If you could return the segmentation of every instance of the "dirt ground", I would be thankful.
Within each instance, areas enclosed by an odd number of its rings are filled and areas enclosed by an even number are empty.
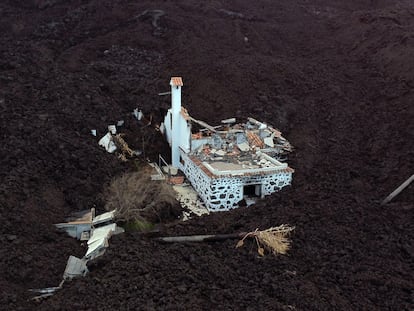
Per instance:
[[[386,206],[380,206],[381,200],[414,172],[414,3],[410,0],[329,0],[188,1],[60,0],[5,0],[0,2],[0,110],[1,119],[0,178],[0,309],[9,310],[414,310],[414,184]],[[156,93],[168,91],[170,76],[183,76],[183,103],[194,117],[214,124],[223,118],[252,116],[278,127],[296,148],[289,163],[295,170],[292,186],[249,207],[162,226],[162,234],[230,233],[265,228],[285,223],[295,226],[292,249],[287,256],[258,258],[253,244],[235,250],[235,241],[199,244],[161,244],[140,233],[131,232],[112,238],[107,252],[92,268],[88,276],[65,284],[63,290],[39,304],[28,300],[34,295],[27,290],[59,285],[69,255],[83,256],[85,247],[56,230],[52,224],[60,222],[71,212],[94,207],[103,209],[102,194],[110,179],[134,168],[133,162],[124,163],[99,147],[89,130],[97,128],[98,136],[104,135],[108,124],[124,119],[126,129],[133,133],[138,130],[131,113],[136,106],[145,111],[161,111],[169,106],[169,96],[160,97]],[[154,135],[147,142],[147,157],[156,157],[161,136]],[[165,14],[157,19],[152,10],[163,10]]]

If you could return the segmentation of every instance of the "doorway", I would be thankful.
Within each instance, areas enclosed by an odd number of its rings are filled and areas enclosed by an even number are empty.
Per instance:
[[[262,194],[262,190],[261,192],[262,185],[260,184],[253,184],[249,185],[244,185],[243,188],[243,196],[252,197],[258,197],[260,198]]]

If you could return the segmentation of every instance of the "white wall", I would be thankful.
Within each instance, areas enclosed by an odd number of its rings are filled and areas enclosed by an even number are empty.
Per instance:
[[[184,160],[184,165],[183,169],[186,176],[205,204],[210,211],[226,211],[238,207],[238,203],[243,199],[243,187],[246,185],[260,185],[261,196],[268,195],[277,191],[290,184],[292,179],[292,173],[282,170],[273,174],[247,176],[229,177],[211,178],[205,174],[202,170],[191,161],[187,155],[182,153],[181,155]]]
[[[165,133],[168,142],[172,149],[174,148],[176,152],[172,152],[172,166],[180,168],[179,161],[179,149],[181,148],[186,152],[190,152],[191,136],[191,126],[190,122],[186,120],[180,112],[177,117],[174,119],[175,123],[175,137],[173,136],[172,125],[172,109],[169,109],[164,119]],[[173,137],[175,138],[173,143]]]

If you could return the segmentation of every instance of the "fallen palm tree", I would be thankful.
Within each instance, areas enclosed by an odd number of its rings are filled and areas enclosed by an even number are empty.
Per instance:
[[[286,254],[290,247],[291,241],[288,237],[290,233],[295,228],[284,224],[277,227],[272,227],[265,230],[260,230],[256,229],[255,231],[229,234],[205,235],[178,236],[166,237],[159,237],[157,240],[168,243],[183,242],[204,242],[219,241],[229,239],[240,239],[236,245],[236,249],[244,245],[244,241],[248,238],[254,238],[258,247],[257,251],[260,256],[264,256],[266,250],[275,255],[280,254]]]

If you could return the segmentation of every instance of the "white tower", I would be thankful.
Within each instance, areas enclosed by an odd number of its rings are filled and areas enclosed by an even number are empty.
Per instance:
[[[172,166],[178,169],[180,161],[180,152],[179,150],[181,138],[180,135],[185,134],[180,132],[180,127],[179,125],[181,109],[181,87],[183,86],[182,77],[172,77],[170,81],[171,89],[171,96],[172,104],[171,111],[172,115],[171,122],[172,129],[171,142],[171,152]]]

